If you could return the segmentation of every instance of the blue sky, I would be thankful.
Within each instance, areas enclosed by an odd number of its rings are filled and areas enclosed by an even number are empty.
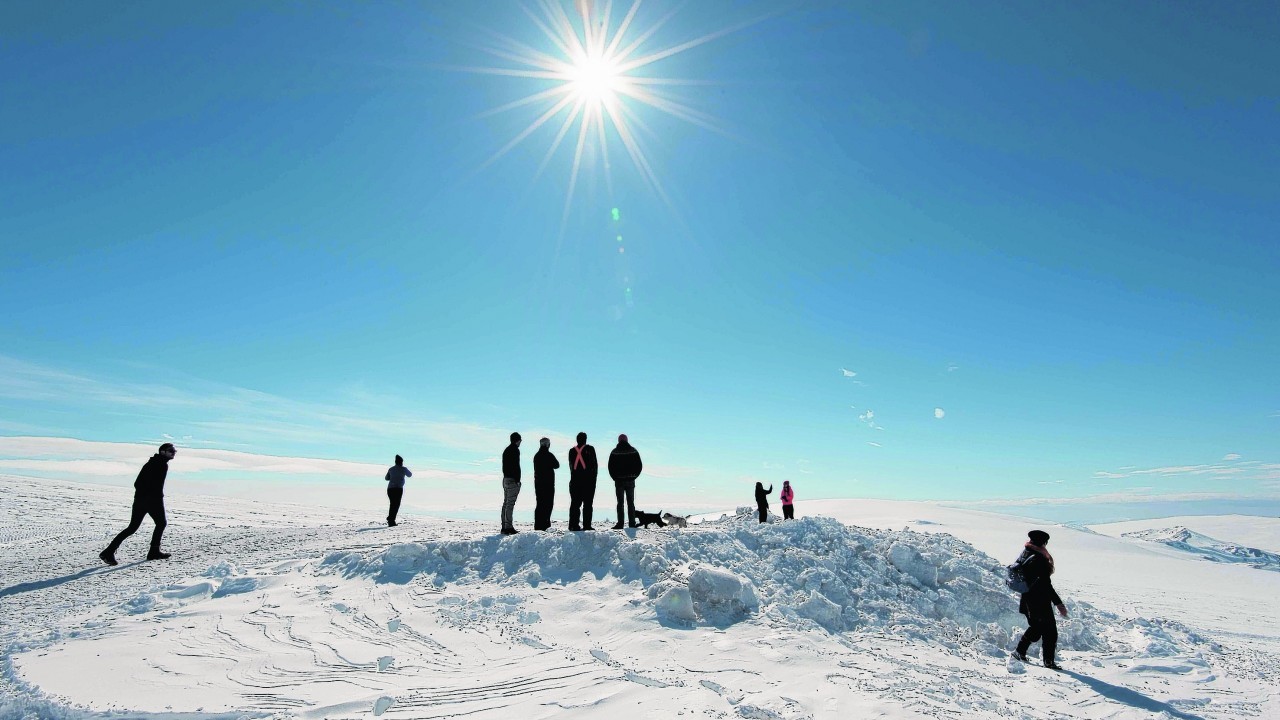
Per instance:
[[[1279,10],[1265,4],[1081,3],[1069,7],[905,3],[643,2],[625,36],[629,42],[669,14],[635,56],[730,31],[633,71],[638,76],[696,81],[658,89],[711,122],[698,124],[628,99],[633,128],[661,192],[634,166],[613,126],[607,132],[608,170],[589,142],[569,197],[577,129],[549,156],[562,114],[495,159],[552,101],[487,113],[557,83],[474,70],[522,66],[485,50],[514,40],[550,55],[557,50],[515,2],[412,6],[52,2],[0,8],[0,61],[5,68],[0,133],[0,472],[128,483],[135,463],[109,444],[150,444],[169,436],[195,451],[239,453],[229,465],[188,470],[188,481],[234,493],[248,484],[354,483],[398,452],[439,481],[438,505],[459,487],[497,496],[497,458],[510,431],[551,436],[560,455],[578,429],[604,450],[624,431],[645,456],[654,495],[691,508],[750,502],[752,482],[791,479],[802,497],[886,497],[961,501],[1204,498],[1280,501],[1280,282],[1280,143]],[[332,460],[282,469],[262,456]],[[631,4],[618,4],[608,24],[615,32]]]

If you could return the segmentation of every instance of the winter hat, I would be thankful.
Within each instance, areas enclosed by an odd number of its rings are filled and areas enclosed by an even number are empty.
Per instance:
[[[401,465],[403,464],[403,460],[401,456],[396,454],[395,459],[395,464],[397,465]]]
[[[550,438],[542,437],[539,442],[541,447],[548,448],[550,444]]]
[[[1049,534],[1041,530],[1033,530],[1028,532],[1028,536],[1031,542],[1036,545],[1044,545],[1050,538]]]
[[[620,434],[618,437],[618,442],[621,444],[628,444],[628,439],[626,434]]]

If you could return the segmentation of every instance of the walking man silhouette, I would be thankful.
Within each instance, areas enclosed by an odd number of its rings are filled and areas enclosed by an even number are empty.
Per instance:
[[[134,484],[135,492],[129,525],[116,536],[100,554],[100,558],[108,565],[118,565],[114,554],[124,540],[138,530],[145,516],[150,515],[155,524],[146,560],[167,560],[171,555],[160,551],[161,538],[167,523],[163,498],[163,487],[167,476],[168,462],[176,456],[176,448],[170,442],[160,445],[157,453],[146,462],[139,472]]]

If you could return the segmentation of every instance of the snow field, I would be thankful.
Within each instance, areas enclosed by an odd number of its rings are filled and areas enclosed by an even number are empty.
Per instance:
[[[1073,616],[1060,622],[1063,674],[1009,660],[1008,650],[1025,625],[1002,581],[1003,563],[936,529],[961,530],[962,514],[920,523],[931,531],[869,529],[818,516],[760,526],[752,515],[730,516],[684,529],[491,535],[493,523],[412,518],[396,529],[334,520],[331,512],[259,507],[246,523],[215,499],[187,498],[171,501],[168,563],[140,563],[146,536],[130,538],[115,569],[88,563],[119,525],[121,503],[100,516],[95,502],[60,504],[75,519],[56,534],[32,521],[7,545],[18,577],[0,590],[4,648],[0,718],[51,717],[230,718],[602,717],[608,715],[792,718],[826,717],[1207,718],[1264,717],[1277,709],[1275,655],[1232,645],[1171,619],[1106,612],[1116,596],[1082,593],[1058,582]],[[8,487],[4,502],[31,518],[49,517],[54,502],[32,488]],[[292,527],[270,528],[269,515],[288,511]]]

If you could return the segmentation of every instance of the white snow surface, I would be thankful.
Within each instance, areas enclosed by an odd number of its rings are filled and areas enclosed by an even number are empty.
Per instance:
[[[168,498],[167,561],[144,562],[150,521],[120,549],[118,567],[103,566],[95,555],[128,519],[128,489],[0,477],[1,543],[8,560],[0,587],[0,718],[347,718],[692,716],[762,718],[1219,718],[1280,717],[1280,633],[1275,622],[1280,574],[1238,564],[1211,563],[1151,542],[923,503],[849,500],[804,502],[795,521],[758,523],[752,509],[704,518],[686,528],[566,533],[561,509],[552,532],[496,536],[496,523],[411,517],[394,529],[345,511],[172,494]],[[1054,581],[1071,614],[1059,621],[1061,674],[1009,655],[1025,624],[1001,578],[1032,526],[1046,529],[1058,567]]]

